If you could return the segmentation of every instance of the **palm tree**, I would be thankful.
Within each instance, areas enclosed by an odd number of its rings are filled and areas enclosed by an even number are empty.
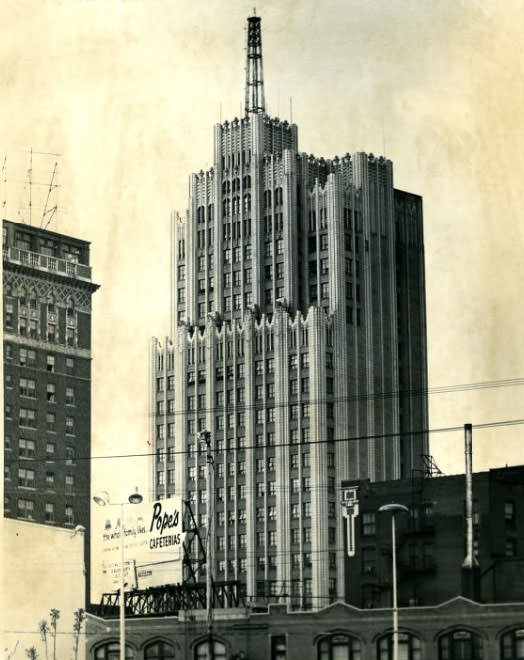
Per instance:
[[[57,621],[60,615],[60,611],[54,608],[50,610],[51,627],[53,631],[53,660],[56,660],[56,647]]]
[[[36,649],[34,646],[26,650],[26,653],[28,660],[38,660],[38,654]]]
[[[82,624],[85,619],[86,615],[84,608],[80,608],[74,612],[74,620],[73,624],[74,638],[74,660],[77,660],[78,654],[78,650],[79,638]]]
[[[41,620],[39,623],[39,629],[41,636],[42,640],[44,641],[45,651],[45,656],[46,660],[48,660],[47,634],[49,633],[49,626],[46,620]]]

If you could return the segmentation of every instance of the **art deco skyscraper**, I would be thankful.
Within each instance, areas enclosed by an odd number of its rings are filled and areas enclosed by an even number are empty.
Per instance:
[[[153,469],[156,495],[180,494],[191,501],[199,522],[205,523],[205,453],[199,452],[197,432],[209,430],[214,448],[215,502],[215,579],[240,579],[249,598],[279,598],[296,607],[321,607],[344,594],[344,537],[338,490],[342,479],[361,478],[381,480],[405,477],[421,465],[427,446],[425,287],[421,197],[393,189],[392,161],[362,153],[326,159],[300,153],[296,125],[267,116],[264,103],[260,17],[248,18],[245,116],[215,126],[213,168],[192,176],[187,217],[176,222],[173,250],[174,274],[174,334],[163,345],[153,340],[152,435],[158,453]]]

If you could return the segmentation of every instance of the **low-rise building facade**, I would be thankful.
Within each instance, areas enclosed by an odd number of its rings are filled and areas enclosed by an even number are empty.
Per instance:
[[[214,660],[384,660],[392,659],[391,610],[382,608],[373,610],[360,609],[338,602],[318,611],[288,611],[284,605],[270,605],[266,612],[256,613],[243,609],[215,610],[212,636]],[[480,604],[458,597],[436,606],[401,608],[399,612],[399,658],[413,660],[521,660],[524,646],[524,604]],[[180,611],[177,616],[129,618],[126,624],[126,659],[131,660],[202,660],[209,657],[206,615],[204,610]],[[108,619],[89,614],[88,618],[86,657],[91,660],[109,660],[118,656],[118,616]]]
[[[354,555],[346,557],[346,602],[362,608],[389,607],[392,599],[391,514],[378,512],[381,506],[391,503],[404,505],[409,511],[396,513],[397,576],[399,605],[405,606],[438,604],[464,592],[462,564],[466,553],[465,475],[454,475],[429,478],[417,478],[373,483],[368,480],[342,482],[343,490],[354,490],[358,501],[358,514],[354,520]],[[475,600],[492,603],[524,601],[524,466],[514,466],[473,474],[473,553],[478,563],[476,571],[477,587]]]

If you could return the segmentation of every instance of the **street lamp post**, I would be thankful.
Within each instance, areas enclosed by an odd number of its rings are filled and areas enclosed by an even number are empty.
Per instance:
[[[393,605],[393,660],[398,660],[398,615],[397,592],[397,578],[396,555],[396,540],[395,519],[397,512],[407,512],[409,511],[407,507],[403,505],[394,503],[384,505],[379,508],[379,512],[391,512],[392,540],[392,583]]]
[[[125,586],[124,579],[124,506],[125,502],[114,503],[110,502],[109,494],[105,491],[102,491],[93,497],[94,502],[101,506],[120,506],[120,575],[119,596],[120,600],[119,615],[120,630],[119,634],[120,660],[125,660],[125,594],[124,590]],[[137,504],[141,503],[143,499],[136,489],[128,498],[128,502],[132,504]]]
[[[208,650],[208,660],[214,660],[213,623],[213,611],[214,599],[212,573],[213,563],[213,545],[212,528],[214,511],[213,502],[214,485],[213,480],[214,475],[213,471],[214,465],[214,461],[211,443],[211,433],[208,431],[202,431],[199,435],[199,439],[203,444],[206,451],[207,473],[206,485],[207,515],[206,559],[206,596],[207,618]]]

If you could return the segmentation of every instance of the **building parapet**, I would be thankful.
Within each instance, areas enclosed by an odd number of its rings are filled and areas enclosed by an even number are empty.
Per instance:
[[[3,257],[4,261],[23,266],[27,266],[41,271],[63,275],[77,279],[87,281],[91,281],[91,267],[83,264],[72,261],[25,250],[15,247],[8,247],[3,249]]]

